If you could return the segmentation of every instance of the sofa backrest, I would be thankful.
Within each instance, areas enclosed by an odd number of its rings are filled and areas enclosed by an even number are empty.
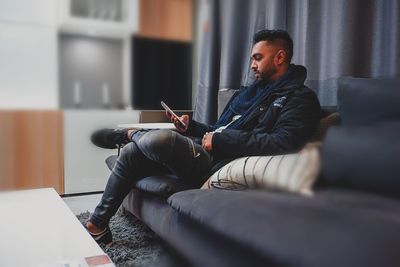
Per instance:
[[[400,129],[400,78],[384,78],[372,79],[345,77],[339,79],[338,96],[338,109],[341,116],[342,122],[340,127],[333,127],[329,130],[323,143],[322,152],[322,168],[321,183],[330,186],[340,187],[372,192],[393,197],[400,198],[400,166],[398,162],[400,155],[400,140],[398,136]]]
[[[225,89],[220,89],[218,92],[218,118],[220,117],[225,107],[234,94],[240,90],[236,89],[224,88]]]
[[[343,125],[367,125],[373,123],[397,120],[400,120],[400,110],[399,106],[400,100],[400,78],[364,78],[344,77],[339,79],[338,96],[337,94],[338,104],[338,109],[343,121]]]

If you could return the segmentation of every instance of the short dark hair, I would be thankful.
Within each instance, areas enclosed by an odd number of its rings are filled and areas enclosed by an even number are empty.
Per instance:
[[[275,43],[275,42],[279,45],[285,50],[287,59],[287,62],[290,63],[293,55],[293,42],[290,36],[287,31],[283,30],[261,30],[254,34],[253,41],[253,45],[261,41],[265,41]]]

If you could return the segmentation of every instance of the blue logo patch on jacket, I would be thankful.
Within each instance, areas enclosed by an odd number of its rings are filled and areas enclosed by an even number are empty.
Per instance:
[[[286,102],[287,97],[285,96],[278,98],[273,102],[273,106],[275,106],[281,108],[283,107]]]

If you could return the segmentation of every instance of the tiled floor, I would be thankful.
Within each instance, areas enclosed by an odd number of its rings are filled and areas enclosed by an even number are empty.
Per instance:
[[[102,194],[92,194],[90,195],[77,196],[67,197],[63,197],[63,199],[67,205],[72,211],[75,215],[79,214],[86,211],[93,212],[96,206],[99,202],[101,198]]]

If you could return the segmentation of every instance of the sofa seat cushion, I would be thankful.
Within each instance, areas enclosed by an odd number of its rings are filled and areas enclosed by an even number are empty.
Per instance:
[[[135,187],[142,191],[154,194],[165,197],[167,197],[177,192],[178,192],[194,188],[195,187],[185,184],[174,175],[161,175],[159,176],[150,176],[139,180],[135,183]]]
[[[312,198],[306,198],[298,195],[260,191],[192,190],[176,193],[167,200],[170,206],[220,236],[229,239],[233,242],[242,244],[244,248],[252,250],[284,266],[400,266],[400,258],[397,253],[400,245],[400,202],[396,200],[365,193],[331,189],[324,191],[320,191]]]

